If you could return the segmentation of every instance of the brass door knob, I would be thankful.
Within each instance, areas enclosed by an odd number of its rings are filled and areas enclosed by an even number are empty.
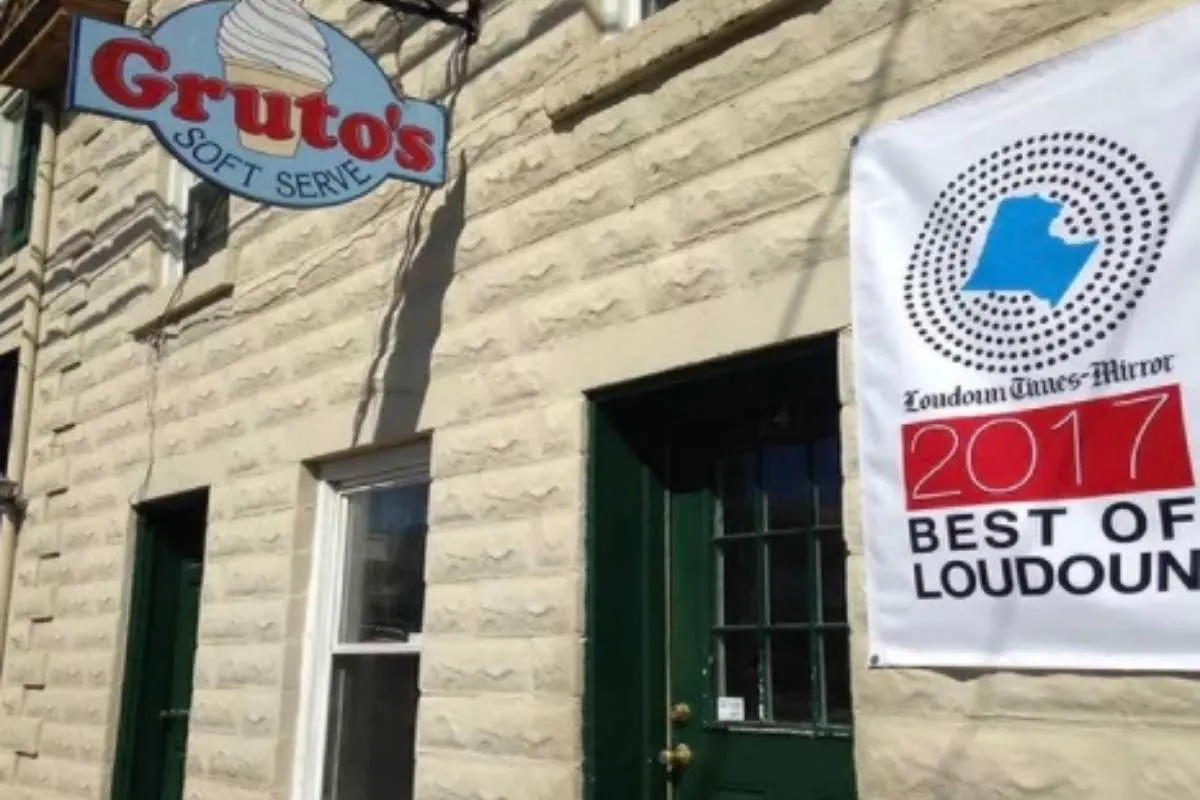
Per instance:
[[[664,749],[659,755],[659,761],[666,767],[668,772],[672,772],[686,768],[691,763],[693,755],[691,750],[686,744],[680,743],[671,748]]]

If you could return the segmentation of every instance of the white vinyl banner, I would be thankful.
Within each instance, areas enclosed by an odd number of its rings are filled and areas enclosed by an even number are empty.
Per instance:
[[[1200,5],[1193,6],[866,133],[855,146],[851,189],[855,357],[872,665],[1049,669],[1200,670],[1200,511],[1195,490],[1200,419]]]

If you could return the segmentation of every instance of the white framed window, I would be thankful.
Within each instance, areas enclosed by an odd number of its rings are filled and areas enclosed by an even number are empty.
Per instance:
[[[42,120],[41,112],[26,92],[14,92],[7,95],[0,104],[0,257],[7,257],[27,245],[32,219],[34,195],[36,191],[36,172]]]
[[[621,14],[622,22],[625,27],[631,27],[644,20],[654,14],[679,1],[680,0],[620,0],[622,4]]]
[[[6,194],[17,188],[22,138],[26,109],[26,96],[21,91],[10,95],[0,107],[0,195]]]
[[[187,273],[185,254],[188,229],[188,211],[190,190],[200,181],[197,175],[174,159],[169,159],[166,196],[166,241],[163,253],[163,276],[165,284],[171,284],[183,277]]]
[[[166,243],[163,253],[163,278],[166,285],[172,284],[207,262],[209,258],[227,244],[229,225],[229,197],[227,192],[201,178],[179,162],[171,159],[169,163],[166,192]]]
[[[427,441],[390,452],[333,465],[321,470],[313,545],[298,746],[295,762],[293,796],[294,800],[411,800],[425,587],[424,576],[429,478]]]

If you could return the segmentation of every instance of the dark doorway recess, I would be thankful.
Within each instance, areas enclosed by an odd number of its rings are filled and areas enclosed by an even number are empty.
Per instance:
[[[828,336],[598,392],[591,398],[588,491],[585,723],[585,782],[588,800],[856,800],[842,509],[836,338]]]
[[[195,653],[202,584],[209,493],[207,488],[146,502],[136,508],[137,524],[133,575],[113,791],[114,800],[181,800],[184,782]]]
[[[19,366],[19,350],[15,349],[0,355],[0,475],[7,476],[9,455],[15,414],[17,381]]]

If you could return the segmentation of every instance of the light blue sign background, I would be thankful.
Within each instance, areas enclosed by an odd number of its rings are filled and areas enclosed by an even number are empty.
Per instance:
[[[177,119],[169,111],[175,100],[174,92],[153,110],[129,109],[110,100],[91,77],[92,56],[103,43],[116,38],[147,38],[136,29],[79,16],[74,20],[67,108],[147,124],[175,157],[199,175],[233,193],[264,204],[296,208],[317,208],[341,204],[361,197],[389,178],[436,186],[445,182],[447,119],[445,109],[437,104],[398,97],[378,65],[355,42],[319,19],[312,18],[324,38],[332,58],[334,81],[325,93],[328,102],[340,109],[339,117],[329,120],[327,131],[334,135],[338,122],[350,113],[363,112],[383,119],[388,103],[401,106],[404,125],[416,125],[432,132],[433,167],[421,174],[399,168],[391,152],[374,162],[356,159],[339,146],[326,150],[312,149],[301,139],[294,157],[279,157],[247,150],[240,144],[234,123],[232,97],[204,103],[211,118],[201,124]],[[123,75],[155,74],[165,78],[188,72],[224,79],[224,67],[216,48],[219,22],[233,4],[228,0],[212,0],[183,8],[162,21],[148,39],[168,51],[172,62],[166,71],[156,74],[139,55],[127,58]],[[280,188],[280,172],[295,175],[325,170],[335,174],[346,160],[354,164],[358,182],[341,173],[349,188],[344,191],[336,184],[337,196],[310,197],[290,196]],[[214,170],[214,164],[199,163],[190,149],[181,145],[189,128],[202,128],[204,137],[238,159],[262,167],[246,184],[247,168]],[[214,149],[206,146],[202,152],[206,160]]]

